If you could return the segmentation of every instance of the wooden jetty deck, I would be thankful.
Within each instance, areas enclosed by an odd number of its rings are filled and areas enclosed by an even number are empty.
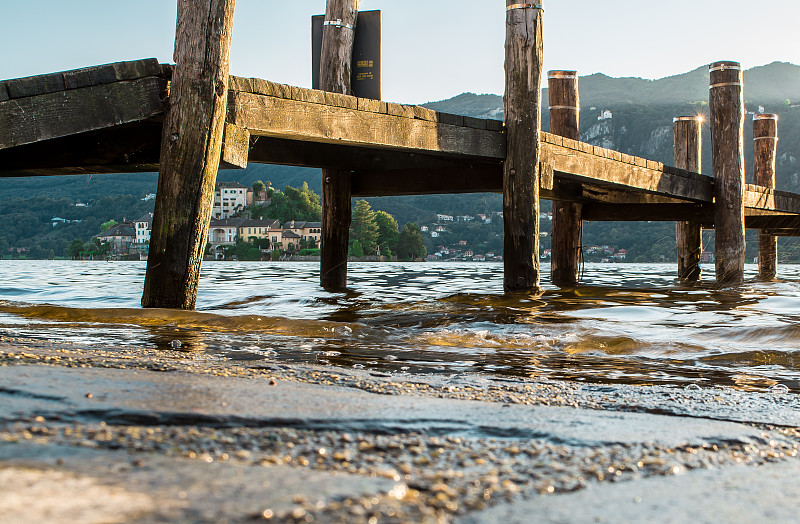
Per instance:
[[[226,91],[220,168],[245,168],[249,162],[314,167],[349,173],[350,196],[371,196],[482,192],[503,192],[508,189],[508,161],[513,127],[500,121],[479,119],[437,112],[430,109],[278,84],[264,80],[226,76],[227,81],[214,84],[220,98]],[[149,58],[0,82],[0,177],[101,173],[137,173],[164,170],[164,144],[178,141],[178,133],[167,135],[168,102],[174,95],[176,67]],[[714,203],[720,198],[720,179],[596,146],[540,130],[538,148],[533,161],[537,168],[534,217],[538,220],[538,197],[579,205],[578,220],[660,220],[692,223],[695,228],[713,228],[720,219]],[[775,236],[800,234],[800,195],[746,183],[741,189],[744,225]],[[511,9],[539,4],[509,4],[509,17],[523,25],[542,23],[534,7],[518,21]],[[577,129],[577,75],[574,79],[574,125]],[[538,247],[526,256],[535,258],[538,285]],[[216,6],[222,0],[207,0]]]

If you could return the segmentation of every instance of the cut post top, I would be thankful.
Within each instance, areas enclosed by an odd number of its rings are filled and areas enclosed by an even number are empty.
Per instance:
[[[743,75],[740,63],[728,61],[721,61],[709,65],[710,81],[710,89],[721,87],[741,87],[742,83]]]
[[[578,78],[577,71],[563,70],[552,70],[548,72],[548,79],[566,79],[573,80]]]
[[[704,120],[704,117],[700,115],[696,115],[692,116],[679,116],[673,118],[673,123],[678,122],[695,122],[701,125]]]
[[[761,114],[753,116],[753,140],[756,141],[766,139],[778,141],[778,115],[774,114]]]

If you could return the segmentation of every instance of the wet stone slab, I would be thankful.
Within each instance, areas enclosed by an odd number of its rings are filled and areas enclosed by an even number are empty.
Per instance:
[[[763,432],[750,426],[727,422],[641,413],[600,411],[544,406],[505,405],[482,402],[389,395],[377,395],[350,389],[289,382],[269,386],[266,382],[232,378],[209,377],[185,373],[163,373],[107,369],[75,369],[34,366],[9,366],[0,368],[1,396],[6,397],[0,407],[0,420],[9,421],[39,415],[52,420],[144,425],[200,425],[214,427],[285,427],[314,430],[364,431],[382,434],[417,432],[433,435],[545,440],[557,444],[592,446],[647,442],[667,446],[759,442],[764,440]]]
[[[391,480],[279,466],[251,467],[241,464],[226,464],[149,455],[133,456],[122,452],[30,443],[0,444],[0,506],[5,524],[49,521],[55,518],[63,522],[110,522],[114,521],[161,522],[206,522],[239,521],[300,511],[298,501],[321,506],[330,500],[354,495],[371,497],[374,493],[389,492],[395,484]]]
[[[455,520],[461,524],[529,524],[534,514],[536,522],[555,524],[595,524],[599,523],[636,524],[655,522],[662,524],[751,524],[761,522],[797,522],[800,497],[800,485],[797,481],[800,471],[800,463],[794,462],[757,467],[736,466],[718,470],[695,471],[676,476],[644,479],[634,482],[598,485],[573,493],[550,496],[536,496],[510,504],[503,504]]]

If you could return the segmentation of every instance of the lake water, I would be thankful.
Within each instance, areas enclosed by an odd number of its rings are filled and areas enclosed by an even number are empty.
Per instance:
[[[142,262],[4,261],[0,263],[0,336],[71,342],[101,347],[169,347],[172,341],[181,340],[182,350],[206,352],[224,360],[320,363],[326,365],[363,368],[399,375],[418,373],[458,374],[471,373],[491,375],[493,379],[550,378],[601,383],[726,386],[750,390],[800,390],[800,266],[779,266],[779,282],[756,282],[757,266],[747,266],[744,286],[715,290],[712,266],[704,266],[704,279],[696,287],[682,287],[675,281],[676,269],[672,264],[586,264],[581,288],[561,292],[548,282],[549,266],[543,265],[545,294],[541,297],[502,295],[502,263],[350,263],[348,276],[351,289],[348,293],[327,293],[318,286],[318,263],[206,262],[203,268],[196,312],[139,309],[146,263]]]

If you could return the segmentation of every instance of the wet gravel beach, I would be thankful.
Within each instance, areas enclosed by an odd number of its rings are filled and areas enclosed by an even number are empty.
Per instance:
[[[780,388],[765,392],[747,392],[727,388],[603,385],[548,380],[494,379],[470,374],[430,375],[392,374],[352,369],[259,361],[231,363],[202,353],[88,346],[5,337],[0,342],[0,516],[4,522],[26,522],[55,518],[70,522],[242,522],[263,520],[283,522],[530,522],[534,511],[538,522],[680,522],[682,513],[669,510],[702,491],[705,504],[689,503],[694,522],[752,522],[758,516],[787,520],[794,518],[792,483],[779,481],[800,473],[800,407],[796,398]],[[724,497],[729,490],[745,493],[734,501]]]

